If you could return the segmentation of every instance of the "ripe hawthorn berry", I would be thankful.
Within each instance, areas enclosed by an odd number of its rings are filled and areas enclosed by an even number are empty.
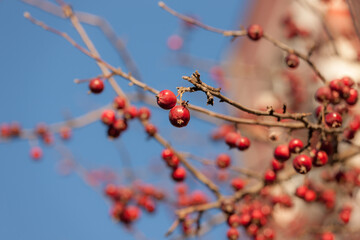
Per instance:
[[[157,104],[162,108],[168,110],[173,108],[176,104],[177,100],[176,96],[172,91],[168,90],[163,90],[156,96],[157,98]]]
[[[254,24],[250,25],[247,29],[247,36],[252,40],[256,41],[262,38],[263,34],[263,30],[261,26],[257,24]]]
[[[275,148],[274,153],[275,160],[276,159],[279,161],[283,162],[289,159],[291,155],[288,145],[279,145]]]
[[[126,130],[128,126],[127,123],[128,122],[124,119],[120,119],[122,118],[118,119],[116,119],[116,120],[112,125],[112,127],[121,132]]]
[[[219,156],[218,154],[216,161],[216,165],[220,168],[225,168],[229,167],[231,163],[231,159],[229,155],[227,154],[220,154]]]
[[[298,56],[294,55],[296,54],[290,53],[286,56],[285,61],[285,62],[289,68],[297,68],[299,64],[299,60]]]
[[[225,135],[225,143],[231,148],[235,147],[238,140],[241,137],[238,133],[234,132],[230,132]]]
[[[124,109],[126,106],[126,101],[125,97],[120,96],[116,96],[113,101],[113,107],[116,109],[121,110],[119,109]]]
[[[174,155],[175,154],[171,151],[173,150],[168,149],[164,149],[162,152],[162,158],[165,160],[171,159]]]
[[[188,123],[190,119],[190,113],[188,109],[184,106],[180,105],[178,105],[174,107],[169,111],[169,120],[172,125],[179,128],[187,126]]]
[[[243,179],[239,178],[234,178],[233,180],[232,178],[231,185],[235,191],[238,191],[244,188],[245,184],[245,181]]]
[[[113,125],[109,125],[108,128],[107,134],[110,139],[113,138],[118,138],[120,136],[121,132],[121,131],[115,128],[114,127]]]
[[[312,202],[316,200],[317,196],[316,192],[310,189],[309,189],[305,192],[304,199],[307,202]]]
[[[330,112],[325,115],[325,122],[329,127],[336,128],[341,127],[342,123],[342,118],[340,114],[336,112]]]
[[[133,119],[137,117],[138,115],[138,111],[136,107],[134,106],[128,106],[128,107],[124,109],[124,118],[127,119]],[[150,118],[150,113],[149,116]]]
[[[299,186],[296,190],[295,195],[301,198],[304,198],[307,191],[308,191],[308,187],[305,185],[301,185],[303,186]]]
[[[33,147],[32,149],[31,147],[30,154],[31,158],[34,160],[40,160],[42,157],[43,153],[41,148],[39,147]]]
[[[170,158],[165,160],[168,166],[174,169],[178,168],[178,167],[180,163],[180,162],[179,158],[175,155],[174,155]]]
[[[319,167],[325,165],[328,161],[328,156],[326,152],[320,150],[318,151],[314,149],[314,150],[311,151],[312,160],[313,165]]]
[[[279,161],[274,158],[271,163],[272,164],[272,168],[275,172],[283,169],[284,167],[284,163]]]
[[[150,118],[151,114],[150,110],[146,107],[142,107],[138,110],[137,115],[140,120],[148,120]]]
[[[121,216],[121,220],[126,223],[130,223],[133,222],[139,218],[141,213],[140,210],[137,206],[135,206],[129,205],[131,206],[126,206]]]
[[[228,229],[227,234],[227,238],[230,240],[237,240],[239,238],[240,234],[237,228],[232,227]]]
[[[89,83],[89,88],[92,93],[97,94],[101,93],[102,92],[104,88],[104,84],[102,80],[98,78],[94,79],[92,79]]]
[[[293,166],[296,171],[301,174],[305,174],[311,170],[312,166],[312,162],[310,157],[306,155],[302,154],[297,156],[296,156],[293,161]]]
[[[235,228],[239,226],[240,224],[240,216],[236,214],[233,214],[229,216],[227,220],[228,225],[231,227],[235,227]]]
[[[237,148],[242,151],[248,149],[250,146],[250,141],[247,137],[243,137],[241,136],[237,139],[236,144]]]
[[[12,137],[18,137],[21,133],[21,127],[19,123],[17,122],[12,122],[10,125],[10,133]]]
[[[107,125],[111,125],[115,122],[116,118],[115,113],[113,110],[107,110],[109,109],[105,110],[104,110],[101,116],[101,119],[103,123]]]
[[[157,133],[157,129],[156,126],[150,123],[147,123],[145,127],[145,130],[149,136],[153,136]]]
[[[272,171],[274,170],[269,169],[267,170],[266,171],[264,175],[264,179],[266,183],[271,183],[275,181],[277,176],[276,177],[276,172]]]
[[[347,76],[344,77],[340,79],[340,80],[342,84],[346,86],[351,87],[353,86],[355,82],[352,80],[353,79]]]
[[[318,88],[315,94],[315,99],[319,102],[321,103],[325,101],[330,101],[331,99],[331,91],[329,87],[325,86]]]
[[[183,181],[186,177],[186,170],[182,167],[177,167],[179,168],[174,169],[172,173],[172,177],[175,181],[179,182]]]
[[[349,91],[349,95],[348,96],[345,100],[348,105],[352,105],[351,106],[356,104],[358,100],[358,91],[355,89],[351,88]]]
[[[288,145],[289,149],[291,153],[299,153],[300,151],[304,146],[303,142],[299,139],[295,139],[297,138],[290,140],[290,141]]]
[[[335,240],[335,237],[333,233],[329,232],[325,232],[321,234],[321,239],[319,240]]]

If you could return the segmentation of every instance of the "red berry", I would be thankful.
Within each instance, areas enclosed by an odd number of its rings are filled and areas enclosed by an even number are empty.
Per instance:
[[[102,80],[98,78],[94,79],[92,79],[89,84],[90,91],[93,93],[98,94],[102,92],[104,88],[104,84]]]
[[[305,194],[304,196],[304,200],[308,202],[312,202],[315,201],[317,196],[315,191],[308,189]]]
[[[113,125],[109,125],[107,133],[108,137],[113,138],[118,138],[120,136],[121,132],[121,131],[115,128],[114,127]]]
[[[304,198],[307,191],[308,191],[308,187],[304,185],[300,186],[296,189],[295,195],[301,198]]]
[[[126,206],[121,216],[121,220],[125,222],[126,223],[130,223],[136,220],[140,217],[140,209],[136,206]]]
[[[256,224],[253,223],[251,224],[247,227],[247,233],[251,236],[256,236],[259,228]]]
[[[225,154],[222,154],[218,155],[218,156],[216,160],[216,165],[220,168],[225,168],[229,167],[229,166],[231,163],[231,159],[229,155]]]
[[[245,184],[245,181],[243,179],[239,178],[234,178],[233,180],[232,178],[231,185],[235,191],[238,191],[244,188]]]
[[[313,165],[318,167],[321,166],[325,165],[328,161],[328,156],[326,152],[324,151],[318,151],[314,149],[311,153],[313,155],[312,162],[313,160]]]
[[[285,63],[286,63],[288,67],[293,68],[297,68],[299,64],[299,60],[298,56],[294,55],[296,54],[289,53],[286,57],[285,59]]]
[[[318,88],[318,89],[315,94],[315,99],[319,102],[330,101],[331,99],[331,91],[329,87],[326,86],[322,87]]]
[[[341,83],[345,85],[345,86],[352,87],[354,84],[354,82],[350,77],[347,76],[343,77],[341,80],[340,78]]]
[[[1,137],[6,138],[10,137],[11,134],[10,127],[8,124],[3,124],[0,126],[1,130],[0,128],[1,133]]]
[[[342,222],[346,224],[349,222],[351,214],[351,211],[347,209],[344,209],[340,211],[339,216]]]
[[[269,169],[265,172],[264,177],[264,178],[267,183],[271,183],[275,181],[276,179],[276,174],[273,170]]]
[[[247,213],[243,213],[245,214],[240,215],[240,221],[239,221],[242,226],[246,226],[250,224],[251,220],[251,215]]]
[[[178,157],[174,155],[175,156],[173,156],[169,159],[166,160],[167,165],[172,168],[175,169],[179,166],[180,161]]]
[[[264,235],[266,240],[273,240],[275,237],[275,233],[273,229],[271,228],[265,228],[263,231],[263,235]]]
[[[138,110],[137,115],[140,120],[148,120],[150,118],[151,114],[150,110],[149,109],[145,107],[142,107]]]
[[[115,200],[119,197],[119,193],[118,188],[116,185],[112,184],[107,184],[104,191],[106,195],[107,196],[114,200]]]
[[[161,108],[166,109],[166,110],[171,109],[176,105],[177,99],[175,95],[172,91],[168,90],[164,90],[160,92],[159,93],[156,97],[157,97],[157,103]]]
[[[43,153],[41,148],[39,147],[33,147],[32,149],[31,147],[30,154],[31,158],[35,160],[38,160],[42,158]]]
[[[130,106],[124,109],[124,118],[127,119],[133,119],[138,116],[138,112],[136,107],[134,106]]]
[[[274,158],[271,163],[272,164],[272,168],[275,172],[283,169],[284,167],[284,163],[279,161]]]
[[[233,214],[229,216],[227,222],[230,227],[235,227],[235,228],[239,226],[240,224],[240,216],[236,214]]]
[[[41,123],[37,124],[37,125],[35,129],[35,133],[40,136],[42,137],[48,133],[48,128],[46,124],[44,123]]]
[[[340,79],[335,79],[331,81],[329,85],[330,89],[334,91],[340,92],[341,90],[342,83],[341,83]]]
[[[114,98],[113,103],[113,107],[116,109],[124,109],[126,105],[126,101],[125,97],[119,96],[118,96]]]
[[[176,127],[185,127],[188,123],[190,119],[190,113],[188,109],[184,106],[180,105],[178,105],[174,107],[169,111],[169,119],[172,125]]]
[[[165,160],[171,159],[174,155],[175,154],[171,151],[173,150],[168,149],[164,149],[162,152],[162,158]]]
[[[309,156],[302,154],[297,156],[296,156],[293,161],[293,166],[294,168],[298,173],[305,174],[311,170],[312,164],[311,158]]]
[[[195,190],[195,191],[191,193],[190,199],[191,199],[190,201],[192,205],[197,205],[204,204],[208,202],[206,195],[201,191],[199,190]]]
[[[121,216],[123,212],[125,207],[123,203],[119,202],[116,202],[112,207],[110,211],[110,215],[116,220],[119,221],[121,220]]]
[[[236,142],[236,145],[238,149],[242,151],[248,149],[250,146],[250,140],[246,137],[239,137]]]
[[[231,148],[235,147],[238,140],[241,136],[238,133],[234,132],[230,132],[226,134],[225,139],[225,143]]]
[[[247,29],[247,34],[250,39],[256,41],[260,39],[263,35],[263,30],[261,26],[256,24],[252,24],[254,25],[250,25]]]
[[[340,114],[336,112],[330,112],[325,115],[325,123],[330,127],[336,128],[341,127],[342,123],[342,118]]]
[[[184,168],[180,167],[176,168],[172,173],[172,176],[173,180],[178,181],[176,182],[180,182],[184,180],[186,176],[186,170]]]
[[[71,138],[71,128],[67,126],[63,126],[63,128],[62,126],[59,132],[60,136],[63,140],[67,140]]]
[[[277,159],[279,161],[283,162],[289,159],[291,154],[288,146],[286,145],[280,145],[276,147],[274,151],[274,155],[275,159]]]
[[[237,228],[232,227],[228,229],[227,234],[227,238],[230,240],[237,240],[239,238],[240,234]]]
[[[291,153],[299,153],[300,151],[304,146],[303,142],[299,139],[293,139],[289,142],[289,146],[288,146]]]
[[[335,240],[334,234],[330,232],[325,232],[321,234],[321,240]]]
[[[101,119],[104,124],[108,125],[112,125],[115,121],[116,120],[115,113],[113,110],[104,110],[101,116]]]
[[[145,130],[149,136],[153,136],[157,133],[157,129],[156,126],[150,123],[148,123],[147,125],[146,123]]]
[[[10,126],[10,132],[11,136],[16,137],[18,137],[21,133],[21,128],[20,124],[16,122],[12,122]]]
[[[126,120],[122,119],[115,119],[117,120],[113,123],[112,127],[121,132],[126,130],[127,128],[127,124]]]
[[[351,106],[356,104],[358,100],[358,91],[355,89],[351,88],[349,91],[349,95],[345,100],[348,105],[352,105]]]

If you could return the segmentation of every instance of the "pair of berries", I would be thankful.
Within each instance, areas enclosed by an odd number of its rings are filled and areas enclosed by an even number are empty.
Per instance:
[[[170,110],[169,115],[169,120],[172,125],[179,128],[184,127],[187,125],[190,119],[190,113],[186,106],[180,105],[175,106],[177,102],[177,99],[175,95],[172,91],[168,90],[163,90],[156,96],[157,98],[157,104],[162,108],[168,110]]]

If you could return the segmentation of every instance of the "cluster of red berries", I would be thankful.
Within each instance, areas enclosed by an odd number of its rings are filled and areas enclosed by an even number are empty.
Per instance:
[[[240,135],[239,133],[235,132],[230,132],[226,134],[225,139],[225,143],[231,148],[235,148],[235,147],[240,150],[243,151],[249,148],[250,146],[250,140],[246,137]]]
[[[171,91],[169,90],[163,90],[157,94],[157,104],[162,108],[166,110],[170,110],[169,113],[169,120],[172,125],[179,128],[187,126],[188,123],[190,119],[190,113],[186,106],[184,104],[178,105],[176,105],[177,101],[176,95]]]
[[[172,169],[172,173],[171,176],[174,181],[179,182],[183,182],[186,177],[186,171],[184,167],[179,166],[180,162],[179,158],[174,154],[172,150],[168,149],[164,149],[162,152],[162,158],[166,163],[168,167]]]
[[[153,213],[156,209],[156,201],[164,199],[164,194],[153,186],[148,184],[144,185],[136,185],[132,187],[118,186],[112,184],[108,184],[105,188],[104,192],[107,197],[112,201],[112,206],[110,212],[112,218],[125,224],[130,224],[139,218],[141,214],[140,208],[144,209],[147,213]]]
[[[0,134],[1,138],[6,139],[11,138],[15,138],[20,136],[22,130],[20,124],[16,122],[12,122],[11,124],[4,123],[0,125]]]
[[[200,190],[195,190],[191,192],[188,191],[188,188],[186,184],[182,183],[176,186],[176,195],[177,193],[176,201],[178,206],[180,207],[193,206],[207,203],[208,202],[208,198],[204,192]]]
[[[229,227],[227,232],[227,236],[229,240],[234,240],[239,239],[240,233],[238,228],[241,226],[245,228],[246,234],[256,240],[270,240],[275,239],[275,231],[271,228],[267,226],[270,217],[272,212],[273,208],[270,204],[256,200],[251,199],[251,197],[247,197],[243,203],[233,207],[233,209],[229,208],[229,206],[227,210],[233,210],[225,213],[228,213],[227,223]]]
[[[125,131],[128,127],[128,121],[137,118],[145,122],[145,130],[150,137],[157,133],[157,129],[156,126],[148,122],[151,116],[151,112],[147,107],[142,107],[138,109],[134,106],[127,106],[125,98],[118,96],[114,98],[113,104],[113,108],[117,110],[119,114],[123,114],[121,118],[117,118],[114,110],[108,109],[104,110],[101,116],[101,120],[104,124],[108,126],[108,130],[107,133],[109,137],[115,138],[119,137],[121,133]]]

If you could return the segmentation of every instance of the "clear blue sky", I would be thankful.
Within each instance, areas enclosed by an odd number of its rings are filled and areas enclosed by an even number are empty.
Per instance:
[[[39,122],[54,123],[64,119],[64,114],[78,116],[110,102],[115,95],[108,84],[102,95],[87,95],[87,84],[77,85],[72,82],[76,78],[89,78],[101,74],[94,61],[81,53],[64,40],[30,23],[23,16],[24,11],[29,11],[33,16],[62,31],[66,32],[80,42],[79,38],[69,22],[50,15],[16,0],[0,0],[0,61],[1,83],[0,106],[1,110],[0,122],[18,121],[26,128],[32,128]],[[29,142],[20,140],[0,144],[0,239],[15,240],[33,239],[38,240],[63,240],[134,239],[122,227],[113,222],[109,216],[109,204],[100,192],[90,187],[78,175],[60,176],[56,170],[57,164],[61,157],[59,153],[50,147],[44,147],[44,158],[39,162],[33,162],[28,155],[30,147]],[[185,85],[180,76],[191,74],[194,69],[178,66],[168,61],[171,52],[166,45],[167,38],[171,35],[179,32],[179,20],[159,8],[156,0],[110,0],[104,1],[88,0],[84,1],[74,0],[70,2],[76,10],[88,12],[105,17],[119,35],[126,41],[128,49],[138,66],[145,81],[157,89],[169,88],[175,91],[175,87]],[[66,145],[82,165],[89,169],[108,167],[120,174],[122,166],[119,153],[114,142],[108,140],[105,135],[105,129],[101,123],[95,123],[75,131],[73,139]],[[168,123],[167,112],[154,108],[152,121],[160,127],[160,132],[181,150],[190,151],[209,157],[226,150],[225,145],[217,145],[208,141],[207,135],[212,126],[194,119],[186,129],[175,129]],[[131,123],[129,131],[124,134],[119,141],[127,150],[142,179],[170,188],[175,185],[168,178],[169,171],[154,177],[149,169],[158,159],[162,149],[155,141],[147,141],[146,136],[138,123]],[[231,0],[222,1],[204,0],[166,1],[166,3],[181,12],[197,14],[203,22],[220,28],[231,29],[235,28],[245,8],[245,1]],[[201,30],[197,30],[191,35],[190,52],[198,57],[220,61],[229,47],[229,40],[219,35]],[[167,207],[160,207],[157,216],[145,216],[135,225],[150,239],[165,239],[163,236],[170,224],[171,216]],[[88,32],[104,59],[116,66],[123,66],[113,48],[97,28],[86,26]],[[203,106],[205,106],[204,94],[196,94],[196,97],[188,98]],[[118,78],[121,86],[132,93],[135,89],[127,87],[126,82]],[[193,138],[184,141],[191,131]],[[225,235],[212,235],[221,238]],[[220,111],[221,106],[214,109]]]

